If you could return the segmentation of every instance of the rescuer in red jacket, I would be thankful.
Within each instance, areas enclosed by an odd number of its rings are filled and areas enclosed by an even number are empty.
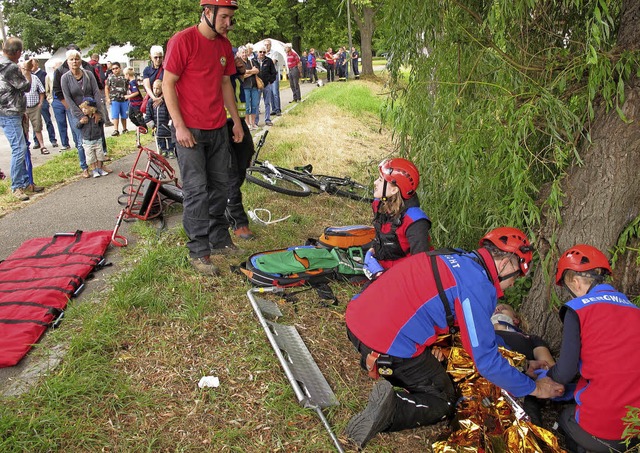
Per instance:
[[[623,435],[625,426],[623,419],[627,414],[629,407],[640,408],[640,337],[637,330],[640,325],[640,308],[632,304],[626,296],[604,281],[606,276],[611,274],[611,268],[605,255],[595,247],[583,244],[572,247],[562,254],[557,266],[556,284],[566,288],[574,298],[561,307],[560,314],[564,324],[560,358],[546,375],[556,381],[565,385],[572,381],[576,375],[580,375],[574,395],[575,402],[561,413],[559,423],[564,434],[569,451],[581,453],[586,451],[599,453],[625,451],[640,442],[638,438],[631,439],[629,445],[625,445]]]

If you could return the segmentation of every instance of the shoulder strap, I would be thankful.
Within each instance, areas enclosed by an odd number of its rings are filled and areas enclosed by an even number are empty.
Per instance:
[[[457,332],[457,330],[454,326],[454,317],[451,311],[448,298],[443,288],[442,283],[439,272],[437,262],[437,255],[433,254],[430,254],[430,258],[433,275],[435,280],[440,299],[443,305],[445,312],[447,323],[449,327],[449,333],[453,334]]]
[[[427,255],[429,255],[433,274],[439,296],[445,311],[447,323],[449,327],[449,331],[452,335],[457,332],[457,328],[454,327],[454,317],[451,310],[448,298],[444,290],[441,279],[437,263],[437,255],[456,254],[461,254],[466,253],[464,250],[451,248],[444,248],[428,252]]]

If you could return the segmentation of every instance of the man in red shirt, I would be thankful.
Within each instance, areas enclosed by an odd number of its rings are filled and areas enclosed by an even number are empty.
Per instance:
[[[334,60],[332,48],[330,47],[324,55],[325,61],[327,65],[327,82],[331,82],[334,81],[335,71],[335,60]]]
[[[285,44],[284,49],[286,53],[290,87],[292,91],[293,95],[293,102],[301,102],[301,95],[299,83],[301,70],[301,62],[300,58],[297,53],[293,50],[291,44]]]
[[[226,254],[236,248],[231,239],[224,214],[227,202],[228,171],[230,158],[230,148],[226,123],[226,107],[234,124],[232,129],[234,143],[241,143],[244,134],[238,113],[230,77],[236,72],[231,45],[225,36],[232,23],[232,19],[238,7],[237,0],[199,0],[203,9],[200,23],[177,33],[168,42],[164,64],[163,93],[173,123],[172,132],[177,149],[177,156],[183,182],[184,201],[183,225],[189,240],[187,244],[192,264],[200,273],[217,276],[219,269],[211,260],[211,256]]]

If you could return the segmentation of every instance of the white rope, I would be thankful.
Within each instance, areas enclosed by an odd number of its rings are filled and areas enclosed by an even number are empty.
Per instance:
[[[290,215],[284,217],[276,220],[271,220],[272,216],[271,212],[267,209],[260,208],[256,208],[256,209],[248,211],[248,215],[254,222],[259,223],[264,225],[268,225],[280,222],[289,219]],[[259,213],[266,213],[267,219],[265,220],[259,217]]]

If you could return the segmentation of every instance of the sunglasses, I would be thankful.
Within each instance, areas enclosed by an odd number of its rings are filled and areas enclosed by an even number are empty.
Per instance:
[[[264,51],[260,51],[257,53],[263,54],[266,52]]]
[[[162,56],[155,56],[151,58],[155,59],[161,59],[164,57]]]

